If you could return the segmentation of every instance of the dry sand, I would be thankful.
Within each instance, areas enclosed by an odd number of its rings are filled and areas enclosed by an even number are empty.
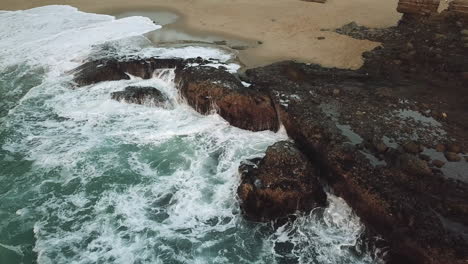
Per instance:
[[[188,30],[202,31],[243,39],[262,41],[261,45],[240,52],[239,56],[242,62],[249,67],[259,66],[286,59],[292,59],[303,62],[319,63],[325,66],[356,69],[362,65],[362,53],[377,47],[379,43],[363,40],[357,40],[331,32],[325,32],[320,29],[333,29],[353,21],[361,25],[372,27],[385,27],[395,25],[401,16],[396,12],[397,0],[329,0],[324,4],[295,0],[132,0],[18,0],[0,0],[0,10],[18,10],[53,4],[64,4],[74,6],[86,12],[113,14],[115,10],[128,11],[169,10],[182,16],[178,23]],[[316,39],[324,36],[323,40]]]

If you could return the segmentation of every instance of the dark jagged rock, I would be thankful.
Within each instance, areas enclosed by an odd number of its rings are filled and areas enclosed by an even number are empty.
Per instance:
[[[162,93],[158,89],[151,87],[144,87],[130,86],[121,91],[111,93],[111,98],[118,101],[122,101],[127,103],[142,104],[148,104],[156,106],[164,106],[168,104],[168,98]]]
[[[136,58],[134,59],[104,59],[86,62],[86,63],[77,68],[72,71],[75,75],[74,80],[79,86],[84,86],[106,81],[127,80],[131,78],[128,74],[145,79],[151,78],[155,70],[160,69],[175,68],[183,65],[186,61],[179,59],[162,59],[154,58],[142,59]]]
[[[269,130],[277,131],[279,125],[275,110],[270,98],[267,94],[261,92],[252,87],[247,88],[243,86],[241,82],[231,74],[223,70],[210,67],[189,67],[177,71],[176,79],[179,89],[190,105],[203,114],[209,113],[210,111],[215,110],[232,125],[237,127],[254,131]]]
[[[297,211],[309,211],[316,207],[325,205],[326,201],[326,195],[317,179],[315,168],[307,158],[297,149],[293,143],[283,141],[275,144],[267,149],[264,159],[256,159],[243,164],[240,168],[241,178],[241,183],[238,189],[238,197],[240,198],[241,208],[248,219],[259,221],[267,221],[279,218],[284,217]]]

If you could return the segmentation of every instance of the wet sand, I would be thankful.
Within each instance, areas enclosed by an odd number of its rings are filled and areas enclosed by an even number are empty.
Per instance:
[[[249,44],[249,49],[239,51],[239,59],[248,67],[254,67],[268,64],[281,60],[291,59],[303,62],[319,63],[324,66],[357,69],[362,65],[362,53],[377,47],[379,43],[363,40],[358,40],[331,32],[321,30],[326,29],[333,29],[353,21],[361,25],[372,27],[385,27],[395,25],[401,16],[396,10],[398,0],[329,0],[324,4],[295,0],[233,0],[229,1],[215,0],[139,0],[132,1],[120,0],[39,0],[32,2],[28,0],[1,0],[0,5],[0,10],[18,10],[53,4],[64,4],[74,6],[85,12],[112,14],[134,11],[169,11],[178,15],[180,19],[174,24],[168,26],[198,35],[215,35],[221,38],[230,39],[237,39]]]

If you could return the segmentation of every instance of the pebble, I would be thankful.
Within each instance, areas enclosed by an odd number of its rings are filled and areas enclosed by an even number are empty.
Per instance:
[[[382,142],[377,143],[375,145],[375,149],[376,149],[378,153],[383,153],[387,151],[388,150],[388,146]]]
[[[420,153],[419,158],[425,161],[430,161],[430,156],[429,156],[425,154],[421,154]]]
[[[403,148],[406,152],[415,154],[420,152],[422,151],[421,146],[412,141],[408,141],[410,142],[406,142],[403,146]]]
[[[445,156],[448,161],[457,162],[461,160],[461,158],[457,153],[451,152],[447,152],[446,151]]]
[[[449,152],[460,153],[462,152],[462,149],[460,145],[456,144],[449,144],[447,149],[448,149]]]
[[[445,152],[446,148],[447,147],[443,144],[438,144],[435,146],[435,150],[438,152]]]
[[[408,173],[415,175],[428,176],[432,175],[432,170],[431,170],[426,162],[412,155],[408,154],[404,154],[400,156],[400,164],[403,170],[404,170]]]
[[[440,160],[433,160],[432,163],[433,165],[439,168],[443,167],[445,164],[446,163]]]

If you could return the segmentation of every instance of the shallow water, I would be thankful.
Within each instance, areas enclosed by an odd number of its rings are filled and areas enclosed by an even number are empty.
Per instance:
[[[67,73],[90,56],[117,56],[205,57],[229,62],[233,56],[225,51],[202,47],[155,47],[140,35],[158,28],[148,18],[134,17],[117,20],[109,16],[82,13],[65,6],[51,6],[20,12],[0,12],[0,100],[0,263],[372,263],[376,262],[370,252],[362,251],[359,245],[363,226],[343,200],[329,194],[329,207],[317,209],[307,215],[300,215],[297,221],[276,229],[272,223],[250,223],[242,218],[236,198],[236,189],[239,183],[237,168],[242,160],[263,156],[267,146],[288,137],[282,132],[251,132],[232,127],[216,114],[202,116],[189,107],[179,96],[173,82],[173,72],[169,69],[148,80],[137,79],[104,83],[76,89]],[[166,108],[120,103],[110,99],[110,92],[122,90],[128,85],[155,86],[171,99],[171,106]]]

